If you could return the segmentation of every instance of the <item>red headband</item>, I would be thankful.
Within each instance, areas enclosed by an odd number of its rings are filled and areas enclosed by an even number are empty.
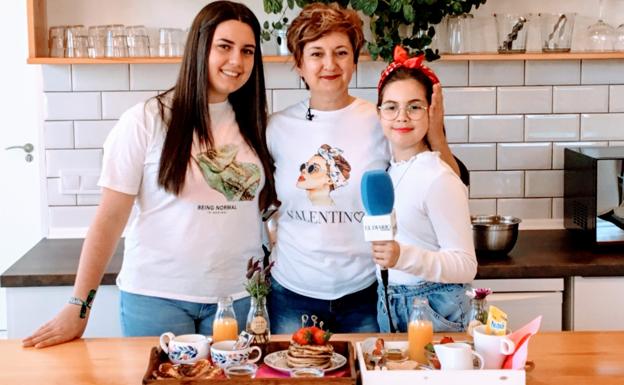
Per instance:
[[[388,65],[381,75],[381,77],[377,88],[380,89],[387,77],[397,69],[402,68],[417,69],[429,78],[434,85],[440,82],[438,78],[432,70],[423,64],[424,58],[423,54],[410,58],[406,50],[400,46],[396,46],[394,50],[394,61]]]

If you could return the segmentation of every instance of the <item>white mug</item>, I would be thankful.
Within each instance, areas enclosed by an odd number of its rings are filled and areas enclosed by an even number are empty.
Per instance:
[[[160,345],[164,352],[168,354],[169,359],[175,364],[191,364],[201,359],[205,359],[208,357],[209,347],[212,339],[203,335],[197,334],[188,334],[176,336],[170,332],[165,332],[160,337]]]
[[[213,344],[210,349],[211,356],[213,363],[224,369],[232,365],[238,365],[257,362],[261,358],[262,352],[258,346],[253,346],[241,349],[234,349],[235,340],[225,340]],[[250,359],[249,356],[252,351],[256,351],[258,353],[256,357]]]
[[[515,349],[515,343],[506,336],[502,336],[486,334],[485,331],[486,325],[481,325],[473,329],[473,335],[475,350],[484,357],[484,369],[501,369],[503,363],[506,356],[514,353]]]
[[[469,344],[463,343],[449,343],[445,344],[437,344],[433,346],[436,353],[437,357],[440,362],[442,370],[474,370],[473,357],[477,357],[479,364],[479,369],[483,369],[484,365],[484,359],[480,354],[473,351]]]

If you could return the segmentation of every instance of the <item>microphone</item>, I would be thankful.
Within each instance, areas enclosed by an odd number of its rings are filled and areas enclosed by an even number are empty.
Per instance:
[[[372,170],[364,173],[361,180],[361,192],[362,200],[366,213],[362,220],[364,228],[365,241],[382,241],[393,240],[396,233],[396,218],[393,210],[394,200],[394,188],[390,176],[383,170]]]
[[[365,241],[384,241],[393,240],[396,233],[396,217],[393,209],[394,203],[394,187],[391,179],[387,172],[383,170],[372,170],[364,173],[361,180],[361,194],[363,203],[366,213],[362,220],[364,228]],[[385,302],[388,309],[388,315],[390,331],[392,333],[396,332],[389,309],[388,285],[389,281],[389,275],[388,271],[385,267],[381,267],[380,272],[384,293]]]
[[[312,114],[311,111],[310,107],[308,107],[306,115],[306,119],[310,121],[312,121],[315,115]]]

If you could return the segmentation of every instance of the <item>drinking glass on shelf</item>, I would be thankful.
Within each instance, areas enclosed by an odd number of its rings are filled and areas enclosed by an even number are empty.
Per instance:
[[[127,37],[125,34],[125,29],[123,25],[107,25],[106,44],[105,57],[127,57],[128,55]]]
[[[94,26],[90,26],[88,30],[89,50],[89,57],[94,58],[99,58],[105,56],[106,48],[106,42],[107,26],[101,25]]]
[[[472,20],[475,17],[471,14],[464,13],[459,15],[449,16],[446,21],[446,30],[448,39],[449,53],[458,54],[470,52],[471,49],[470,44],[470,28]]]
[[[146,26],[139,25],[135,26],[130,26],[126,27],[128,51],[130,57],[146,57],[150,56],[150,50],[149,38],[147,30],[145,27]]]
[[[522,53],[526,52],[527,34],[527,23],[531,15],[498,14],[493,14],[496,22],[498,41],[498,53]]]
[[[182,52],[181,47],[181,37],[183,32],[181,29],[173,28],[161,28],[159,31],[159,56],[164,57],[180,56]]]
[[[576,13],[570,13],[552,14],[546,13],[538,14],[541,26],[541,30],[542,52],[569,52],[571,49],[572,37]]]
[[[615,28],[610,25],[603,20],[604,4],[604,0],[598,0],[599,18],[597,22],[589,26],[586,32],[587,44],[587,50],[592,51],[613,51],[616,37]]]
[[[82,25],[74,25],[68,26],[65,30],[65,57],[75,58],[88,57],[88,39],[87,32],[86,28]]]
[[[616,37],[614,49],[618,51],[624,51],[624,23],[618,26],[616,30]]]
[[[49,28],[49,57],[64,57],[65,49],[65,26],[53,26]]]

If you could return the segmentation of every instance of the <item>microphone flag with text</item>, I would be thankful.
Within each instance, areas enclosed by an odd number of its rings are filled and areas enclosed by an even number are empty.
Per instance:
[[[361,195],[363,204],[366,214],[362,220],[365,238],[366,241],[384,241],[393,240],[396,233],[396,217],[393,209],[394,203],[394,189],[391,177],[385,170],[371,170],[364,173],[361,180]]]

